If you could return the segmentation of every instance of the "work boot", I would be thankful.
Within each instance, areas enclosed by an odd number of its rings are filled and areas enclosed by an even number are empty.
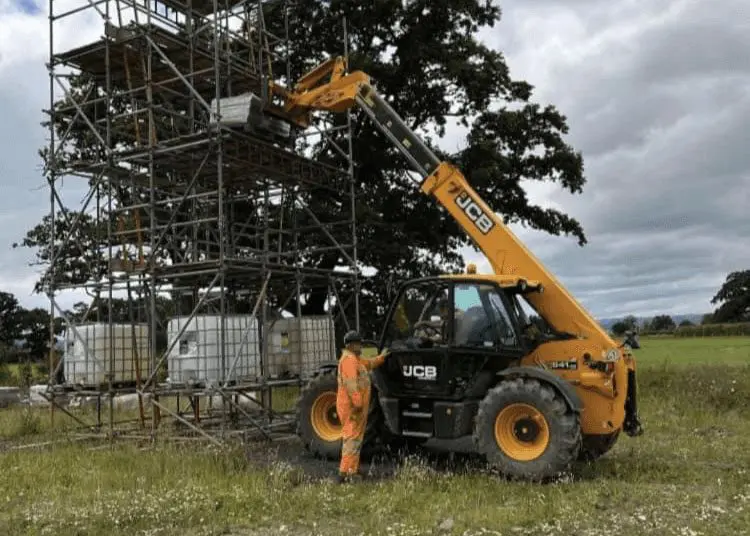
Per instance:
[[[344,473],[340,473],[337,478],[337,483],[341,484],[345,484],[354,483],[362,481],[362,475],[357,473],[349,474]]]

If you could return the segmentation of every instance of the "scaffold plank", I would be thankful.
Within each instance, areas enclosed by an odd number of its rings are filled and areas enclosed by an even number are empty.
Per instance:
[[[149,38],[155,43],[184,77],[188,79],[197,92],[210,98],[214,93],[216,70],[215,54],[211,42],[204,38],[196,39],[191,43],[187,35],[179,35],[159,26],[142,24],[129,27],[119,27],[106,22],[104,36],[97,41],[54,55],[54,62],[71,67],[92,76],[104,86],[108,73],[112,88],[124,90],[135,88],[145,88],[149,81],[153,84],[152,89],[164,98],[175,99],[176,95],[188,96],[188,89],[170,66],[159,57],[157,51],[152,54],[149,78],[146,66]],[[261,79],[255,70],[249,50],[245,49],[248,55],[246,59],[237,53],[230,55],[223,50],[219,58],[219,74],[223,86],[230,84],[235,94],[260,90]]]
[[[264,184],[269,180],[292,185],[298,184],[303,188],[320,188],[340,193],[337,182],[348,177],[344,170],[311,159],[278,145],[234,131],[223,131],[221,152],[224,158],[222,173],[224,184],[249,193],[264,188]],[[113,180],[125,183],[133,181],[145,187],[151,184],[146,174],[153,154],[154,178],[155,186],[172,189],[186,186],[190,182],[191,172],[198,167],[208,152],[208,158],[196,184],[205,188],[215,189],[217,185],[219,147],[216,139],[211,133],[205,132],[160,143],[154,148],[142,147],[130,150],[121,150],[114,154],[115,169],[111,173]],[[106,168],[108,177],[113,166],[98,160],[94,162],[78,161],[71,163],[71,168],[81,173],[97,173]],[[118,165],[123,163],[143,171],[136,176]]]

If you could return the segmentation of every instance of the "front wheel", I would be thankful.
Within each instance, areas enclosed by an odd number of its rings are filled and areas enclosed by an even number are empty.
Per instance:
[[[488,392],[479,405],[474,431],[474,441],[479,453],[485,457],[488,463],[506,476],[524,480],[543,480],[567,471],[578,456],[581,445],[581,433],[578,415],[568,406],[563,398],[554,388],[535,379],[520,378],[504,381]]]

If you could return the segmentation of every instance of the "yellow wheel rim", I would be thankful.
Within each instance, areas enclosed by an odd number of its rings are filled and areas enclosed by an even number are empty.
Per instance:
[[[530,461],[539,457],[545,452],[550,440],[549,428],[546,420],[541,412],[529,404],[515,403],[504,408],[497,416],[495,422],[495,438],[498,446],[508,456],[518,461]]]
[[[311,413],[311,422],[316,435],[324,441],[335,441],[341,438],[342,426],[337,415],[336,404],[336,392],[326,392],[319,395],[315,400],[312,406]]]

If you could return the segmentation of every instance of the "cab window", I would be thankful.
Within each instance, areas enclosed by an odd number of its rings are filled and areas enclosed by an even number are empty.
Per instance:
[[[510,299],[520,323],[523,331],[531,333],[538,331],[544,337],[548,338],[556,335],[554,331],[551,327],[539,313],[531,304],[523,294],[515,293],[510,295]]]
[[[461,347],[483,348],[514,347],[518,344],[511,317],[495,285],[466,283],[468,284],[457,284],[454,290],[454,299],[455,345]]]
[[[411,286],[403,290],[397,301],[387,328],[385,346],[394,348],[403,347],[407,342],[417,340],[426,341],[434,345],[447,345],[449,336],[449,286],[443,282],[427,282]]]

